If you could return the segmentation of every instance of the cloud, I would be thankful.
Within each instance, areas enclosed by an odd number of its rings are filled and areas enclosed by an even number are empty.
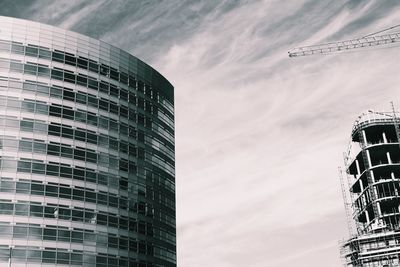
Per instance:
[[[346,226],[336,166],[343,164],[342,152],[346,149],[354,119],[364,110],[383,106],[399,98],[397,72],[399,65],[396,54],[399,47],[361,50],[329,56],[317,56],[291,59],[287,58],[287,51],[296,46],[359,36],[396,24],[399,11],[383,1],[351,1],[347,2],[307,0],[300,1],[174,1],[75,1],[59,1],[46,5],[39,1],[26,7],[34,13],[20,13],[25,17],[69,28],[107,41],[123,48],[142,58],[164,74],[175,86],[177,181],[178,264],[184,266],[216,266],[220,267],[241,266],[340,266],[336,241],[346,235]]]

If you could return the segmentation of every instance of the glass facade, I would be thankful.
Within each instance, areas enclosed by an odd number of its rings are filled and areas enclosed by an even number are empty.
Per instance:
[[[174,103],[173,86],[155,70],[130,54],[103,42],[72,32],[34,22],[0,16],[0,266],[94,266],[98,267],[125,266],[145,267],[154,266],[176,266]]]

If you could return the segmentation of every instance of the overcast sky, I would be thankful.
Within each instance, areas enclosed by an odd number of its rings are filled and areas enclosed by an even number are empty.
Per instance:
[[[236,266],[267,267],[303,267],[340,266],[338,240],[347,236],[346,222],[337,169],[343,163],[342,154],[346,149],[353,122],[362,111],[377,107],[389,107],[389,101],[399,101],[400,92],[399,63],[400,47],[362,51],[326,56],[318,56],[289,59],[286,53],[290,48],[322,42],[359,37],[400,23],[399,1],[290,0],[238,1],[193,0],[137,1],[29,1],[1,0],[0,14],[33,20],[72,30],[103,40],[128,51],[160,71],[175,87],[176,135],[178,264],[183,267],[231,267]]]

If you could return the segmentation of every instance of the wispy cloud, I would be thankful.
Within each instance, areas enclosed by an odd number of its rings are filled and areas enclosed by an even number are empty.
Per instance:
[[[176,107],[178,255],[179,265],[192,267],[209,266],[227,267],[234,266],[339,266],[337,240],[346,235],[346,226],[336,167],[341,164],[353,121],[361,111],[379,106],[399,98],[397,71],[399,63],[395,55],[400,48],[367,50],[337,55],[289,59],[286,51],[292,47],[343,38],[357,37],[400,22],[397,4],[377,0],[363,1],[320,1],[314,0],[292,1],[176,1],[91,1],[83,2],[55,1],[48,5],[39,1],[28,8],[36,13],[25,17],[66,27],[107,41],[132,52],[158,69],[175,85]]]

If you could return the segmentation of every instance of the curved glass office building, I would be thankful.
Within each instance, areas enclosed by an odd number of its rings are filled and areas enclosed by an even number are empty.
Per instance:
[[[174,110],[173,87],[165,78],[145,63],[125,52],[108,44],[76,33],[29,21],[4,17],[0,17],[0,239],[0,266],[136,266],[176,266],[175,180],[174,159]]]

